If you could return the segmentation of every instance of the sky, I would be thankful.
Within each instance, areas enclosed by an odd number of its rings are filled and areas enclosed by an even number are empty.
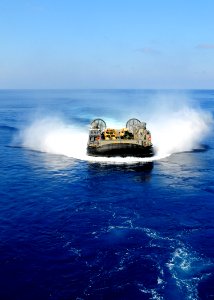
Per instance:
[[[0,89],[20,89],[25,88],[40,89],[59,88],[78,89],[109,88],[176,89],[214,89],[214,0],[66,0],[0,0]]]

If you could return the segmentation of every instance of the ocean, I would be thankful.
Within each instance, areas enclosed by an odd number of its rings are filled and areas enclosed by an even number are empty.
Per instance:
[[[190,90],[186,91],[166,90],[125,90],[0,90],[0,300],[39,300],[130,299],[197,300],[214,299],[214,158],[214,90]],[[91,121],[96,118],[103,118],[109,127],[123,128],[129,118],[136,118],[147,123],[147,128],[151,131],[155,154],[153,158],[118,157],[114,158],[90,157],[86,154],[88,131]]]

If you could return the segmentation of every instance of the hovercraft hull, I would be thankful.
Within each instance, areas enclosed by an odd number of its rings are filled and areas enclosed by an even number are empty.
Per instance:
[[[118,156],[123,157],[131,156],[132,157],[152,157],[154,154],[153,147],[151,146],[145,147],[141,145],[130,143],[108,143],[108,144],[93,146],[88,146],[87,149],[87,154],[91,156],[97,156],[114,157]]]

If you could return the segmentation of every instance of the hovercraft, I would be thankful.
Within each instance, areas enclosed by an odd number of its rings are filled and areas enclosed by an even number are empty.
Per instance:
[[[134,118],[127,120],[126,127],[119,129],[111,128],[107,128],[106,124],[104,120],[98,118],[92,121],[89,131],[89,137],[87,147],[87,154],[91,156],[98,156],[113,157],[117,156],[124,157],[130,156],[137,157],[150,157],[154,155],[153,146],[151,140],[151,135],[150,131],[146,127],[146,123]]]

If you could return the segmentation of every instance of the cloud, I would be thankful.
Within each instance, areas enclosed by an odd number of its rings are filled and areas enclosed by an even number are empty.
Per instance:
[[[214,49],[214,44],[200,44],[196,46],[196,48],[201,49]]]
[[[142,47],[144,48],[140,48],[136,49],[136,51],[146,54],[151,54],[151,55],[155,54],[159,54],[161,52],[156,49],[149,47]]]

